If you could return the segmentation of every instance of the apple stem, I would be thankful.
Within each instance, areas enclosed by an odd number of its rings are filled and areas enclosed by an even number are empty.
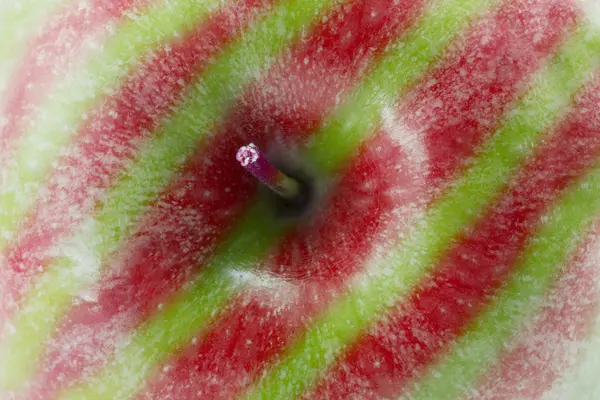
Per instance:
[[[244,168],[253,175],[274,192],[286,200],[291,200],[300,195],[300,185],[298,181],[290,177],[282,172],[269,162],[259,148],[252,143],[248,145],[240,147],[236,155],[236,158]]]

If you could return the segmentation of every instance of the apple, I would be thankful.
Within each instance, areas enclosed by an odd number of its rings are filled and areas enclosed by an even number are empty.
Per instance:
[[[558,392],[592,334],[598,306],[597,238],[600,209],[600,114],[596,106],[600,99],[600,31],[582,4],[565,0],[264,0],[76,1],[72,3],[45,0],[33,5],[0,5],[6,52],[1,52],[0,118],[0,399],[375,398],[536,398]],[[238,149],[253,142],[271,162],[311,192],[292,213],[281,213],[281,201],[235,161]]]

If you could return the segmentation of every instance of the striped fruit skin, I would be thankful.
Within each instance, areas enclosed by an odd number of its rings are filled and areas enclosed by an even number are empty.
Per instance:
[[[553,398],[553,387],[578,360],[598,309],[598,218],[600,211],[600,63],[600,30],[575,0],[146,0],[65,1],[45,0],[20,10],[0,4],[0,26],[18,27],[0,41],[11,53],[0,51],[0,164],[0,399],[387,398],[459,399]],[[320,192],[310,213],[297,222],[278,218],[252,178],[234,161],[236,148],[250,142],[299,162],[316,180]]]

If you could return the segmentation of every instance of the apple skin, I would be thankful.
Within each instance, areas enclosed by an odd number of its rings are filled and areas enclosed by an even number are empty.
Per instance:
[[[190,147],[175,170],[153,196],[138,199],[129,174],[148,145],[159,140],[162,126],[182,113],[197,80],[212,71],[227,50],[279,9],[279,1],[241,0],[222,3],[172,36],[160,30],[175,16],[159,18],[156,31],[166,37],[145,49],[129,70],[120,71],[116,87],[98,96],[74,124],[74,132],[42,179],[15,232],[1,243],[0,296],[0,357],[28,359],[0,383],[1,399],[95,398],[230,398],[251,393],[276,398],[388,398],[417,393],[428,382],[428,371],[444,364],[445,356],[504,295],[503,288],[518,274],[521,261],[555,206],[595,165],[600,152],[600,113],[596,109],[600,84],[596,73],[580,84],[566,115],[556,116],[556,124],[483,210],[446,245],[430,270],[405,294],[389,293],[389,305],[330,361],[288,379],[303,382],[302,390],[286,391],[287,379],[272,388],[261,386],[319,321],[363,279],[368,280],[378,260],[393,252],[469,170],[532,86],[545,78],[544,68],[586,18],[585,12],[567,0],[506,0],[475,15],[446,49],[381,112],[379,123],[343,155],[344,162],[328,170],[307,154],[343,104],[351,102],[397,41],[409,36],[430,9],[425,1],[359,0],[324,7],[285,49],[279,60],[236,89],[205,137]],[[543,276],[553,276],[547,289],[523,325],[515,323],[508,343],[469,385],[472,398],[537,398],[550,392],[565,370],[574,365],[597,311],[597,237],[592,214],[564,257]],[[33,34],[3,95],[0,161],[11,171],[30,129],[28,123],[61,89],[61,80],[109,51],[85,44],[106,41],[157,6],[146,2],[112,0],[66,5],[50,13],[37,36]],[[237,147],[253,142],[309,176],[317,194],[309,209],[298,219],[285,219],[267,211],[257,225],[242,225],[255,202],[269,204],[255,180],[234,161]],[[39,314],[53,317],[22,323],[22,315],[38,294],[45,295],[40,285],[66,254],[80,264],[81,282],[58,299],[67,305],[37,304]],[[216,270],[211,263],[226,251],[230,239],[240,248],[216,271],[215,298],[222,282],[235,282],[222,303],[176,302],[178,297]],[[192,316],[206,304],[216,304],[207,319],[182,328],[164,315],[184,305]],[[127,201],[114,206],[137,214],[122,227],[104,212],[118,185]],[[142,368],[122,354],[135,347],[147,352],[153,363]],[[118,245],[103,255],[88,251],[91,242],[107,240]],[[50,330],[46,336],[26,336],[22,328],[38,322]],[[246,240],[267,243],[257,257]],[[172,344],[168,338],[184,328],[183,341]],[[340,152],[329,143],[320,154]],[[164,327],[164,332],[151,336],[151,326]],[[114,378],[128,368],[132,377]],[[327,347],[328,331],[317,345]],[[185,131],[194,131],[192,115]],[[463,394],[448,390],[447,398]]]

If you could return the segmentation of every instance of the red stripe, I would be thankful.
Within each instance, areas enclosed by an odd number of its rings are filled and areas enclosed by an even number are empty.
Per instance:
[[[326,378],[319,388],[317,398],[341,398],[358,391],[366,396],[396,396],[401,395],[408,381],[418,376],[426,366],[440,356],[445,346],[458,336],[496,292],[498,288],[512,272],[526,241],[534,232],[541,215],[570,183],[596,164],[600,153],[600,126],[589,112],[600,99],[597,95],[600,87],[597,81],[578,102],[577,110],[559,129],[557,134],[541,147],[535,156],[518,175],[514,182],[500,198],[498,202],[473,229],[466,232],[443,260],[433,276],[425,282],[390,316],[388,321],[367,333]]]
[[[34,277],[42,273],[35,267],[48,265],[53,247],[67,236],[93,212],[95,205],[119,176],[120,172],[135,155],[139,146],[168,114],[172,106],[183,94],[185,89],[202,70],[206,68],[212,57],[237,35],[250,22],[270,7],[270,0],[242,0],[229,4],[179,42],[165,46],[128,77],[119,92],[111,97],[98,109],[93,112],[86,126],[81,129],[75,142],[54,171],[37,203],[34,211],[28,218],[15,244],[9,249],[7,259],[11,269],[2,271],[6,276],[0,306],[4,306],[4,314],[13,313],[21,297],[28,289]]]
[[[231,157],[240,145],[252,141],[266,148],[266,142],[278,136],[289,143],[302,141],[335,104],[337,96],[347,90],[371,59],[387,45],[409,22],[419,8],[414,2],[387,7],[391,1],[361,1],[335,12],[292,52],[284,65],[276,66],[264,81],[254,86],[240,101],[225,125],[207,145],[208,151],[200,151],[172,185],[161,197],[150,214],[142,222],[140,231],[123,249],[123,254],[115,260],[116,268],[102,282],[97,303],[76,305],[51,347],[51,351],[41,369],[47,371],[40,384],[45,393],[59,375],[66,381],[96,369],[113,350],[118,338],[128,335],[129,330],[175,291],[195,273],[194,265],[203,264],[210,256],[220,235],[232,224],[254,193],[254,182],[242,173]]]
[[[411,131],[424,132],[425,142],[431,163],[430,180],[438,184],[448,181],[468,162],[474,151],[497,127],[498,119],[511,105],[516,96],[523,92],[528,76],[539,67],[541,59],[550,54],[562,36],[574,26],[577,8],[568,0],[508,0],[500,12],[486,19],[475,27],[465,42],[458,42],[455,46],[466,47],[465,51],[455,52],[454,57],[446,62],[444,67],[429,76],[403,108],[402,113],[407,115],[405,122]]]
[[[3,293],[0,304],[11,313],[33,278],[42,272],[36,267],[49,265],[52,249],[63,238],[71,234],[93,211],[96,205],[119,176],[119,172],[133,159],[140,145],[169,113],[173,104],[183,95],[185,88],[208,64],[213,56],[238,33],[241,28],[269,6],[271,0],[241,0],[215,15],[180,42],[166,46],[129,76],[118,93],[112,96],[90,116],[89,121],[80,131],[76,139],[49,178],[46,187],[42,191],[32,213],[27,217],[17,239],[7,251],[6,261],[13,271],[5,271],[7,286],[12,291]]]
[[[28,117],[34,110],[34,106],[50,92],[52,82],[66,72],[67,67],[73,63],[73,59],[81,57],[81,47],[85,41],[100,33],[100,29],[111,21],[121,19],[127,11],[146,5],[147,0],[119,0],[109,1],[95,0],[91,4],[83,6],[80,1],[76,1],[69,5],[61,12],[54,16],[43,30],[41,34],[36,37],[28,47],[27,52],[19,63],[19,68],[6,91],[6,100],[3,106],[2,113],[6,118],[6,122],[0,133],[0,165],[5,165],[10,151],[21,134]]]
[[[386,209],[385,202],[377,203],[378,196],[360,196],[360,186],[355,182],[353,194],[340,190],[340,196],[334,199],[330,212],[324,214],[323,223],[298,232],[281,246],[281,252],[275,259],[275,272],[283,275],[285,279],[297,280],[301,283],[295,291],[286,286],[282,291],[293,298],[282,304],[280,299],[269,301],[269,293],[251,293],[234,303],[230,312],[212,330],[206,339],[188,349],[183,357],[174,361],[174,365],[155,382],[142,397],[159,398],[170,395],[181,398],[199,395],[206,397],[227,397],[252,381],[271,359],[288,344],[298,330],[339,291],[341,285],[360,265],[378,235],[379,223],[391,219],[387,213],[400,203],[390,203],[392,207]],[[350,177],[368,176],[369,168],[374,171],[381,159],[376,159],[373,165],[348,172]],[[363,212],[353,205],[366,201],[365,197],[369,198],[377,205]],[[531,56],[530,71],[535,68],[535,57],[542,58],[540,51]],[[306,279],[316,279],[318,282],[302,283]],[[560,35],[552,30],[556,43]],[[493,53],[498,57],[505,57],[504,53]],[[516,46],[523,45],[526,41],[522,39]],[[400,163],[400,157],[394,156],[395,161]],[[358,203],[348,203],[351,198]]]
[[[231,304],[221,320],[217,322],[206,337],[184,351],[183,356],[174,360],[171,368],[152,384],[139,398],[231,398],[238,391],[248,385],[289,342],[314,314],[339,293],[344,282],[363,262],[371,252],[373,243],[378,240],[389,221],[399,218],[391,215],[401,205],[414,205],[418,198],[419,186],[407,163],[407,159],[398,146],[385,136],[379,136],[364,147],[337,187],[334,196],[317,218],[289,234],[266,265],[275,275],[275,288],[251,287]],[[393,190],[404,189],[401,195]]]

